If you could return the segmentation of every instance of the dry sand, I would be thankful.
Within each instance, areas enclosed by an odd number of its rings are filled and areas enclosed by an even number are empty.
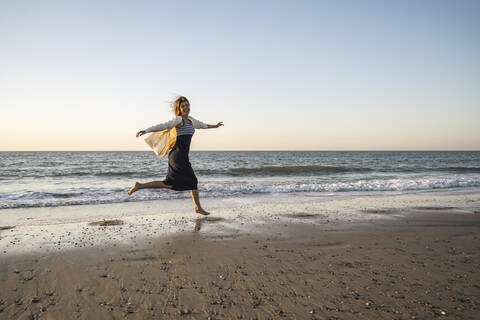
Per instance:
[[[197,232],[191,231],[145,243],[139,248],[125,247],[84,249],[55,253],[2,257],[0,264],[0,319],[283,319],[430,319],[435,317],[453,319],[480,319],[480,215],[455,213],[444,209],[425,214],[412,214],[397,220],[381,220],[365,225],[320,226],[308,224],[309,216],[297,217],[306,223],[264,225],[265,233],[236,236],[221,235],[202,231],[202,224],[215,223],[215,219],[198,220],[196,226]]]

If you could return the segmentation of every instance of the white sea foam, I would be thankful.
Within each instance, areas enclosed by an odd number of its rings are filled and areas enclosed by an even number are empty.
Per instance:
[[[398,191],[421,190],[427,190],[462,187],[480,187],[480,175],[472,175],[470,176],[424,177],[411,179],[407,178],[395,179],[363,179],[345,182],[329,182],[307,183],[290,183],[286,184],[282,183],[274,184],[246,184],[236,185],[238,184],[223,185],[207,184],[203,186],[204,191],[213,192],[220,194],[236,192],[241,193],[279,193],[302,192],[338,192],[361,191]]]
[[[221,182],[208,182],[199,185],[203,197],[228,197],[234,195],[240,196],[254,194],[296,193],[301,192],[333,193],[399,191],[397,192],[434,190],[441,189],[480,187],[480,174],[469,174],[467,175],[455,175],[433,176],[407,177],[392,179],[351,179],[347,181],[340,181],[296,182],[292,179],[284,179],[280,182],[258,180],[254,183],[231,182],[227,183]],[[126,195],[127,188],[100,188],[92,187],[70,188],[72,187],[45,191],[18,190],[0,193],[0,209],[38,207],[47,207],[112,203],[153,200],[159,199],[188,198],[188,193],[182,192],[174,192],[162,190],[143,190],[130,197]]]

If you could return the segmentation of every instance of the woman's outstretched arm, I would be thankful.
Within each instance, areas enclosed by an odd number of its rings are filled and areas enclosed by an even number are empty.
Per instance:
[[[223,122],[219,122],[215,125],[210,125],[200,121],[190,116],[189,115],[189,119],[192,120],[194,128],[197,129],[204,129],[213,128],[217,128],[224,125]]]
[[[136,137],[139,137],[147,133],[152,132],[161,131],[172,128],[179,124],[182,120],[181,117],[178,117],[178,116],[167,122],[159,124],[156,125],[143,130],[141,130],[136,133]]]
[[[219,122],[215,125],[211,125],[209,123],[207,129],[212,128],[217,128],[224,125],[222,121],[220,122]]]

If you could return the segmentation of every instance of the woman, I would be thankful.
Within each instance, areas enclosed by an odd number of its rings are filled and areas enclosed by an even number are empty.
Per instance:
[[[190,111],[190,105],[187,98],[182,96],[175,100],[173,107],[176,117],[168,122],[156,125],[144,130],[137,132],[136,137],[139,137],[149,132],[154,132],[171,130],[175,128],[173,132],[173,139],[177,138],[172,148],[168,155],[169,163],[166,179],[162,181],[154,181],[146,183],[136,182],[128,192],[129,195],[141,189],[150,188],[159,188],[170,189],[180,191],[189,189],[195,206],[195,212],[205,215],[210,214],[202,208],[200,204],[197,185],[198,181],[189,161],[189,152],[191,139],[196,129],[201,129],[216,128],[223,126],[223,122],[219,122],[215,125],[209,125],[195,119],[189,115]],[[164,152],[158,155],[163,156]]]

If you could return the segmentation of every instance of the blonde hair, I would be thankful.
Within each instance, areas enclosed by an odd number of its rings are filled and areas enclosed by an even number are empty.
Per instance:
[[[181,103],[185,101],[189,103],[188,99],[187,98],[183,96],[179,96],[173,103],[172,108],[173,106],[173,110],[176,116],[181,116],[181,111],[180,107]]]

